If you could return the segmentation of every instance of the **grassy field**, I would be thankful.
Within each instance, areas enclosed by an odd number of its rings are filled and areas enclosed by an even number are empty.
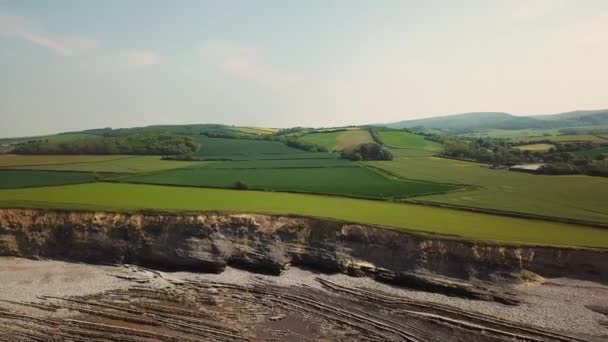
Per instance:
[[[315,132],[306,134],[297,139],[303,141],[326,147],[329,151],[339,151],[357,146],[358,144],[373,142],[373,140],[370,134],[367,130],[355,129],[351,130],[328,132]]]
[[[403,177],[430,181],[460,183],[480,186],[476,190],[452,192],[447,194],[419,197],[415,200],[423,200],[431,202],[483,208],[582,220],[597,222],[608,223],[608,207],[605,202],[608,197],[608,178],[573,175],[575,176],[556,176],[534,175],[503,170],[492,170],[481,164],[433,157],[427,158],[397,158],[390,162],[366,162],[366,164],[378,167]]]
[[[244,182],[251,189],[341,195],[346,196],[372,198],[383,198],[417,196],[425,194],[443,192],[458,189],[458,186],[428,182],[412,181],[405,181],[386,177],[377,172],[363,167],[299,168],[220,169],[212,167],[192,167],[149,174],[135,175],[130,177],[120,178],[120,182],[170,185],[204,187],[235,188],[237,182]]]
[[[550,149],[555,147],[554,145],[550,144],[541,143],[539,144],[535,144],[523,145],[515,147],[517,149],[524,151],[541,151],[539,152],[549,151]]]
[[[335,158],[333,159],[285,159],[263,160],[226,161],[222,162],[209,162],[209,164],[205,165],[205,168],[226,169],[242,169],[253,168],[258,169],[281,168],[312,168],[335,167],[357,167],[359,165],[348,160]]]
[[[78,183],[91,182],[95,180],[95,174],[91,173],[71,172],[34,171],[20,171],[0,170],[0,189],[44,186],[72,184]]]
[[[22,166],[13,167],[13,169],[45,170],[62,171],[100,172],[121,173],[131,173],[150,172],[166,170],[187,167],[197,165],[203,165],[210,162],[173,161],[163,160],[158,156],[141,156],[139,157],[131,157],[93,162],[74,163],[56,164],[52,165]]]
[[[22,207],[130,211],[140,210],[205,211],[216,211],[303,215],[379,225],[415,232],[436,234],[469,239],[503,242],[569,246],[608,247],[608,230],[558,223],[498,216],[422,206],[386,202],[311,195],[213,189],[204,189],[109,183],[96,183],[68,186],[26,189],[0,190],[0,207]]]
[[[253,134],[270,134],[274,133],[278,131],[278,129],[274,128],[254,127],[234,127],[233,129],[244,133]]]
[[[388,148],[388,149],[392,154],[395,157],[430,157],[435,155],[438,153],[431,151],[418,149],[404,148]]]
[[[108,155],[98,155],[100,156],[87,155],[83,156],[79,155],[29,156],[25,155],[0,155],[0,168],[20,166],[52,165],[67,164],[100,162],[114,160],[118,160],[131,157],[132,156]]]
[[[287,153],[278,153],[256,154],[240,154],[218,155],[209,155],[197,156],[203,160],[232,160],[237,161],[260,160],[282,160],[305,159],[337,159],[338,155],[333,153],[323,152],[303,152]]]
[[[199,139],[202,146],[195,155],[204,156],[235,155],[249,155],[268,154],[291,153],[305,153],[305,151],[289,147],[281,142],[260,140],[233,139],[223,138],[209,138],[201,135]]]
[[[437,152],[441,150],[441,145],[438,143],[424,139],[424,136],[400,131],[377,131],[380,137],[385,146],[398,149],[404,148],[411,149],[424,150],[426,151]]]

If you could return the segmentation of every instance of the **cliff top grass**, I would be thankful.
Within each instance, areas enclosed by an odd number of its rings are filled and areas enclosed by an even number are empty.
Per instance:
[[[447,237],[514,244],[526,244],[581,247],[608,248],[608,229],[595,228],[563,223],[493,215],[419,205],[314,195],[232,190],[107,183],[92,183],[86,184],[37,188],[0,190],[0,208],[25,208],[102,210],[124,212],[147,210],[186,212],[208,211],[294,215],[316,217],[383,226],[415,233],[435,234]]]

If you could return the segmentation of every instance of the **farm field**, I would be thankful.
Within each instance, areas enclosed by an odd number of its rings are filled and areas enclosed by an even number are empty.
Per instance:
[[[91,173],[71,172],[36,171],[20,171],[0,170],[0,189],[12,188],[35,187],[55,185],[60,185],[90,182],[95,181],[95,174]]]
[[[454,185],[428,182],[401,180],[387,177],[375,171],[362,167],[352,167],[280,168],[262,168],[250,169],[221,168],[222,162],[207,168],[203,167],[193,167],[148,174],[136,175],[119,179],[119,182],[204,187],[235,188],[238,181],[243,182],[251,189],[276,191],[299,192],[338,195],[371,198],[384,198],[417,196],[425,194],[451,191],[461,187]]]
[[[42,156],[22,155],[0,155],[0,168],[23,166],[50,165],[86,163],[92,163],[129,158],[132,156],[110,155],[46,155]]]
[[[264,154],[305,153],[305,151],[289,147],[283,143],[275,141],[257,140],[218,138],[211,138],[204,136],[200,136],[199,140],[201,144],[201,148],[196,153],[196,155],[201,156],[237,155],[255,155]]]
[[[394,157],[431,157],[437,154],[437,152],[434,152],[426,150],[407,148],[387,148],[391,153]]]
[[[279,130],[275,128],[255,127],[234,127],[233,129],[244,133],[253,134],[270,134],[274,133],[278,131]]]
[[[351,130],[345,130],[326,132],[316,132],[308,133],[298,138],[299,141],[307,142],[326,147],[330,151],[340,151],[345,149],[354,147],[360,144],[374,142],[370,134],[367,130],[357,129],[353,129]]]
[[[302,215],[378,225],[414,232],[436,234],[458,238],[503,242],[567,246],[608,247],[608,230],[560,223],[498,216],[417,205],[313,195],[215,189],[205,189],[110,183],[95,183],[90,184],[24,189],[0,190],[0,206],[62,209],[109,210],[128,212],[141,210],[182,211],[212,211]]]
[[[261,159],[253,160],[233,161],[215,162],[209,162],[209,164],[205,165],[205,168],[224,169],[249,169],[290,168],[315,168],[338,167],[357,167],[359,165],[348,160],[334,158],[332,159],[275,159],[265,160]]]
[[[515,148],[524,151],[549,151],[550,149],[555,147],[554,145],[550,144],[541,143],[539,144],[534,144],[524,145],[513,147]]]
[[[197,165],[202,165],[209,162],[183,161],[177,161],[163,160],[158,156],[131,156],[124,158],[119,158],[107,160],[76,163],[74,162],[70,163],[32,166],[16,166],[11,169],[45,170],[64,171],[98,172],[121,173],[130,173],[149,172],[166,170],[180,168]]]
[[[325,152],[310,152],[300,151],[302,152],[288,153],[278,153],[256,154],[239,154],[198,156],[203,160],[218,161],[218,160],[229,161],[267,160],[282,160],[305,159],[339,159],[337,154]]]
[[[438,143],[424,139],[424,136],[401,131],[384,131],[382,130],[377,132],[383,142],[387,147],[399,149],[402,148],[415,149],[428,151],[435,152],[441,151],[441,145]]]
[[[424,158],[405,158],[401,157],[389,162],[365,162],[365,164],[377,167],[405,178],[439,182],[446,182],[476,185],[480,188],[467,191],[460,191],[443,194],[420,197],[414,199],[436,203],[524,213],[597,222],[608,223],[608,208],[605,204],[605,200],[608,196],[608,178],[603,178],[577,175],[569,176],[556,176],[534,175],[503,170],[491,170],[482,164],[432,157]]]

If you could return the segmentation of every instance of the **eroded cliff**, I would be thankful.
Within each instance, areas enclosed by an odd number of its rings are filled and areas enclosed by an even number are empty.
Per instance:
[[[129,214],[102,212],[81,212],[5,209],[0,209],[0,256],[36,257],[97,263],[128,263],[168,270],[185,270],[207,272],[220,272],[228,265],[266,273],[277,274],[290,265],[312,268],[322,271],[371,276],[384,281],[425,287],[441,285],[427,283],[411,274],[424,273],[463,279],[516,279],[524,271],[530,271],[545,277],[567,277],[608,283],[608,251],[600,250],[531,246],[501,245],[411,234],[377,227],[310,218],[243,214],[169,214],[151,213]]]

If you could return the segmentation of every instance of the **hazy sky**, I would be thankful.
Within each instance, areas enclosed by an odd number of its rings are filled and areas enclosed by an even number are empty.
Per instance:
[[[108,126],[121,127],[168,123],[216,123],[269,126],[326,126],[396,121],[411,118],[471,111],[503,111],[519,114],[537,114],[608,107],[608,0],[542,0],[382,1],[378,0],[234,1],[160,1],[0,0],[0,136],[28,135]]]

